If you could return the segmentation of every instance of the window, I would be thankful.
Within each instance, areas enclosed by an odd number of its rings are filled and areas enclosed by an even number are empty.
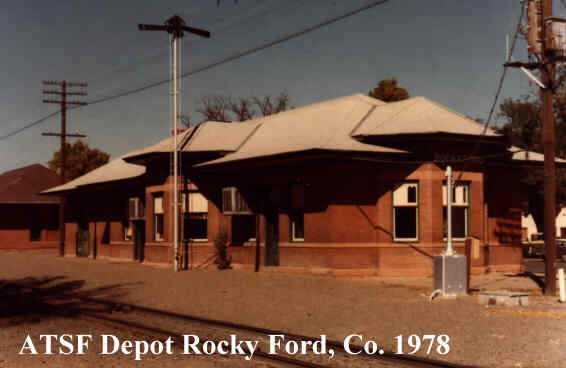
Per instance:
[[[40,241],[41,239],[41,221],[40,217],[39,208],[34,208],[31,216],[30,231],[30,241]]]
[[[133,227],[132,222],[126,219],[122,221],[122,239],[125,241],[131,241],[133,236]]]
[[[468,236],[469,212],[469,184],[460,184],[452,186],[452,239],[463,240]],[[447,238],[447,208],[446,206],[447,202],[446,183],[443,186],[443,213],[444,233],[444,237]]]
[[[153,200],[153,225],[154,241],[164,241],[164,213],[163,198],[163,194],[161,193],[154,195]]]
[[[207,229],[208,205],[208,199],[198,192],[185,192],[181,195],[183,218],[183,239],[187,240],[204,241],[208,240]]]
[[[291,241],[296,242],[304,242],[304,212],[296,212],[290,215],[291,225]]]
[[[418,241],[418,183],[404,183],[396,187],[396,188],[393,192],[393,218],[394,240],[399,241]]]

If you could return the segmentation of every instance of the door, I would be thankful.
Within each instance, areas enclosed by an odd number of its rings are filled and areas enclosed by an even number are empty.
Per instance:
[[[90,249],[89,248],[89,234],[88,227],[86,227],[79,225],[76,235],[76,255],[79,257],[88,257]]]
[[[133,221],[134,231],[134,260],[138,260],[140,262],[144,261],[145,251],[145,221]]]

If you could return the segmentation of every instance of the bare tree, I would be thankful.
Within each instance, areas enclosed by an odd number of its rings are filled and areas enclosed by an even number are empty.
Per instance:
[[[252,107],[252,103],[249,99],[243,98],[239,98],[237,101],[232,99],[229,100],[230,111],[236,116],[236,121],[244,121],[249,120],[253,118],[256,112]]]
[[[283,91],[277,98],[273,99],[268,95],[261,98],[256,97],[252,97],[253,102],[259,109],[263,116],[266,116],[283,111],[287,109],[289,104],[289,99],[288,95]]]
[[[244,121],[252,119],[258,115],[266,116],[281,112],[291,108],[289,96],[284,91],[280,95],[274,98],[269,95],[261,97],[240,98],[236,99],[229,97],[217,95],[211,95],[203,97],[199,102],[199,105],[196,111],[204,117],[201,122],[208,121],[230,122],[235,121]],[[195,123],[190,115],[183,115],[179,118],[184,126],[189,127]]]
[[[229,122],[233,120],[228,116],[228,111],[230,107],[230,98],[216,95],[209,95],[211,96],[206,96],[201,99],[200,106],[196,111],[204,116],[205,120],[215,121],[222,122]]]

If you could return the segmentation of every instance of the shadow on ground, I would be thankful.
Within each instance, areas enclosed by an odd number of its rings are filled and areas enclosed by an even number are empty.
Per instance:
[[[37,323],[49,318],[72,317],[87,311],[105,311],[108,307],[97,305],[87,304],[82,298],[105,298],[118,299],[128,294],[128,288],[135,284],[130,283],[116,284],[90,289],[84,289],[85,280],[66,280],[65,275],[39,278],[30,277],[13,280],[0,280],[0,327],[7,326],[12,326],[25,323]]]

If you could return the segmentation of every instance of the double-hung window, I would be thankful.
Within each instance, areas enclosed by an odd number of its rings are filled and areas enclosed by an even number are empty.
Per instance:
[[[291,242],[304,242],[304,218],[305,196],[305,191],[306,189],[304,183],[294,183],[291,187],[291,202],[292,212],[290,215],[291,229],[290,227]]]
[[[123,219],[122,222],[122,240],[125,241],[132,241],[133,237],[133,225],[131,221],[127,219]]]
[[[163,194],[161,193],[153,195],[153,232],[155,241],[164,241],[164,215]]]
[[[418,183],[414,182],[409,182],[398,185],[393,192],[393,223],[394,241],[418,241],[418,204],[419,200]]]
[[[183,226],[183,239],[188,240],[205,241],[208,239],[207,230],[208,200],[200,192],[191,191],[182,193],[182,209],[184,217]]]
[[[296,242],[304,242],[304,213],[301,211],[296,211],[290,215],[291,225],[291,241]]]
[[[463,240],[469,235],[469,184],[465,183],[452,186],[452,238],[456,240]],[[443,186],[443,214],[444,236],[446,239],[447,233],[447,188],[445,183]]]

